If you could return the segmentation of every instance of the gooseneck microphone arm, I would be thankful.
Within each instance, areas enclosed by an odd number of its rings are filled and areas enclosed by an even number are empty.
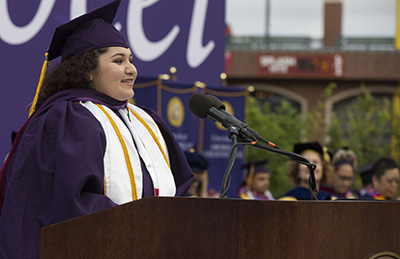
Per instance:
[[[310,173],[309,180],[309,186],[312,200],[317,200],[318,192],[316,185],[314,172],[317,165],[311,163],[304,157],[295,153],[283,150],[274,144],[262,138],[257,132],[253,130],[244,123],[225,111],[225,106],[219,99],[214,96],[195,93],[189,99],[188,105],[193,114],[200,118],[206,118],[211,120],[220,122],[223,126],[229,130],[229,137],[232,141],[232,145],[229,156],[228,166],[223,177],[221,188],[221,193],[220,198],[226,198],[230,183],[231,172],[236,158],[238,145],[242,145],[253,146],[268,151],[286,156],[299,163],[306,165],[308,168]],[[261,141],[268,145],[262,144],[256,141]]]
[[[225,171],[222,181],[221,188],[221,192],[219,198],[227,198],[227,194],[230,184],[231,176],[231,172],[235,162],[238,150],[238,141],[237,141],[239,133],[237,128],[233,126],[228,127],[229,133],[229,138],[231,139],[232,143],[229,156],[228,165]]]

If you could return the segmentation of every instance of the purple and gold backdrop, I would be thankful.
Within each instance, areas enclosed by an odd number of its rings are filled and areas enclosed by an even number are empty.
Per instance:
[[[145,76],[156,76],[161,73],[168,73],[170,66],[176,66],[179,80],[190,81],[200,81],[210,84],[219,84],[219,75],[224,69],[225,23],[225,1],[195,0],[122,0],[114,23],[126,36],[131,45],[134,56],[134,61],[140,75]],[[4,158],[11,146],[11,131],[18,131],[28,117],[26,106],[33,100],[45,53],[50,43],[54,29],[59,25],[79,15],[111,2],[104,0],[74,0],[66,1],[44,0],[0,0],[0,48],[1,58],[0,75],[1,81],[0,108],[0,160]]]

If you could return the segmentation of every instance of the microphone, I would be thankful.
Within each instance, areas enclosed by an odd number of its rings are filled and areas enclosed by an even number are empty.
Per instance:
[[[255,141],[258,139],[263,139],[255,131],[250,128],[246,124],[225,111],[225,106],[219,99],[214,96],[210,95],[207,96],[199,93],[194,93],[189,99],[188,104],[189,108],[194,115],[200,118],[206,118],[215,121],[220,122],[223,127],[228,128],[232,126],[237,128],[240,135],[244,138],[251,141]],[[255,132],[256,134],[252,133]]]

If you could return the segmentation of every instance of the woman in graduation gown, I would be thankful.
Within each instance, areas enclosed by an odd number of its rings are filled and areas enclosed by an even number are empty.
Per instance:
[[[19,132],[12,150],[1,172],[0,207],[2,208],[0,222],[0,258],[38,258],[40,245],[40,229],[48,225],[150,196],[177,196],[184,195],[190,186],[193,175],[183,153],[168,127],[158,114],[150,110],[132,105],[127,101],[134,96],[133,85],[138,72],[132,62],[132,54],[128,43],[123,35],[113,27],[112,23],[120,1],[116,1],[77,18],[57,28],[48,51],[49,61],[61,55],[62,61],[47,74],[32,106],[32,114]]]
[[[293,152],[301,155],[307,159],[311,163],[316,165],[316,168],[314,172],[316,186],[318,190],[318,200],[330,200],[331,196],[327,193],[321,190],[320,191],[320,186],[326,184],[332,173],[332,168],[330,164],[330,157],[326,149],[317,142],[310,142],[306,143],[301,143],[295,144]],[[290,165],[289,174],[292,181],[295,186],[281,197],[278,200],[311,200],[311,193],[309,189],[309,171],[307,167],[296,162],[292,161]]]

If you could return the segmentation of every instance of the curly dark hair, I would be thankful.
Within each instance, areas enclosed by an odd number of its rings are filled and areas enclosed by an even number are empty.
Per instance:
[[[399,168],[395,160],[389,157],[381,157],[373,163],[372,169],[373,175],[375,175],[379,180],[384,175],[386,171],[392,169]]]
[[[59,91],[74,88],[90,88],[89,83],[90,81],[89,74],[98,68],[99,58],[100,55],[107,52],[109,48],[100,48],[98,49],[91,50],[79,55],[73,56],[54,66],[45,77],[38,99],[37,107],[41,105],[44,101]]]

